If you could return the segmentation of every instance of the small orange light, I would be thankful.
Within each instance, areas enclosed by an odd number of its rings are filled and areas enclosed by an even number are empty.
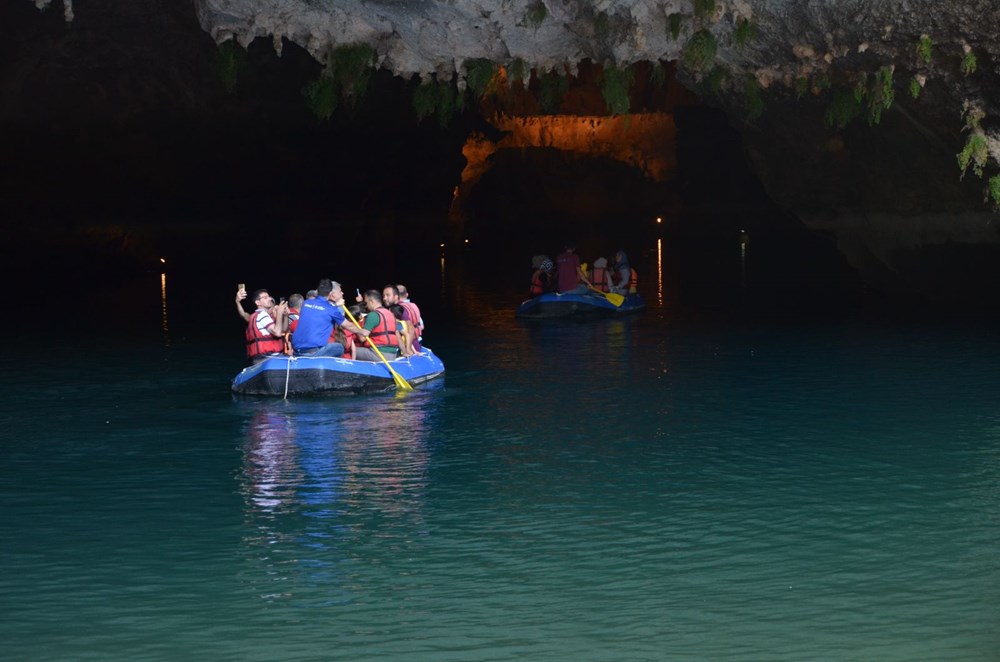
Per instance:
[[[163,258],[160,258],[160,262],[163,264],[167,263],[165,262],[167,261]]]
[[[469,243],[469,239],[466,239],[465,238],[464,243],[468,244]]]
[[[656,221],[658,224],[662,223],[662,218],[657,216]]]

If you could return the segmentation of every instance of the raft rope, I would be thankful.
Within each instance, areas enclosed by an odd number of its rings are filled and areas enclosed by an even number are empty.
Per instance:
[[[283,399],[287,400],[288,391],[290,375],[290,366],[292,361],[295,360],[295,357],[288,357],[286,363],[286,374],[285,387]]]

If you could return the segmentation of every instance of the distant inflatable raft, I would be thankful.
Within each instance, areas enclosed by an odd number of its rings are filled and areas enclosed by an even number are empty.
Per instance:
[[[293,396],[332,394],[361,394],[396,390],[396,384],[386,364],[381,362],[371,362],[331,357],[294,357],[276,356],[245,369],[232,380],[232,392],[243,395],[268,396]],[[425,347],[421,352],[411,357],[393,359],[390,363],[393,369],[408,382],[414,386],[443,376],[445,371],[442,361],[429,349]]]
[[[525,301],[517,308],[516,317],[526,319],[539,319],[573,317],[600,317],[624,315],[639,312],[646,308],[646,304],[640,295],[636,294],[625,295],[621,305],[616,305],[608,297],[596,292],[582,293],[546,293]]]

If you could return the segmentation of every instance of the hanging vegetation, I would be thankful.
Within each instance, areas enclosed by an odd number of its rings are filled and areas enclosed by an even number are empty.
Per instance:
[[[716,39],[709,30],[700,30],[693,35],[687,43],[681,57],[682,64],[688,69],[694,71],[707,71],[715,61],[718,45]]]
[[[528,5],[525,16],[525,20],[528,25],[537,30],[547,17],[547,9],[545,5],[541,0],[538,0]]]
[[[673,13],[668,16],[667,23],[668,31],[674,41],[678,39],[680,35],[682,26],[683,16],[681,13]]]
[[[919,40],[916,49],[919,59],[926,64],[930,64],[932,56],[932,49],[933,45],[930,36],[924,33]]]
[[[634,73],[631,68],[620,69],[615,67],[605,67],[600,76],[599,82],[604,100],[609,112],[613,115],[624,115],[629,113],[631,108],[630,92],[634,77]]]
[[[367,44],[342,45],[333,50],[328,57],[327,67],[331,76],[339,88],[341,97],[353,105],[359,99],[365,96],[374,69],[375,57],[375,50]]]
[[[715,4],[715,0],[693,0],[693,8],[695,17],[702,20],[714,13],[716,5]]]
[[[467,88],[476,99],[480,98],[484,96],[494,83],[494,80],[500,68],[493,62],[484,58],[467,59],[464,63],[466,71],[466,82]]]
[[[320,74],[318,78],[306,84],[303,91],[307,106],[316,118],[327,121],[338,107],[338,95],[336,85],[332,78]]]
[[[868,92],[869,103],[868,108],[868,120],[870,125],[876,125],[880,123],[882,112],[889,109],[894,101],[893,78],[894,67],[890,65],[886,65],[879,68],[874,75],[873,83]]]
[[[763,113],[764,107],[764,103],[761,95],[759,82],[753,74],[747,74],[744,80],[743,89],[747,107],[747,116],[748,120],[752,121],[760,117]]]
[[[558,112],[563,97],[569,88],[569,82],[567,78],[554,71],[550,71],[541,76],[539,82],[539,89],[537,95],[537,101],[542,112],[546,114],[554,114]]]
[[[745,18],[741,18],[737,20],[733,33],[733,39],[735,44],[741,48],[745,46],[756,38],[757,34],[757,28],[756,24]]]
[[[246,50],[234,39],[230,39],[219,45],[216,55],[215,68],[225,90],[230,93],[235,89],[241,72],[245,68],[247,54]]]
[[[969,49],[965,54],[960,65],[960,69],[963,75],[968,76],[974,73],[977,67],[977,61],[976,56]]]

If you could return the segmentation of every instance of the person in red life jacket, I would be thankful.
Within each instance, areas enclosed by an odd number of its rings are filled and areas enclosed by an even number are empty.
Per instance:
[[[342,336],[338,336],[338,340],[344,347],[344,352],[341,358],[356,359],[356,349],[363,340],[349,330],[343,327],[338,327]],[[364,316],[361,311],[361,307],[357,305],[351,305],[349,310],[354,319],[363,321]]]
[[[373,342],[386,360],[392,360],[398,356],[399,344],[396,319],[392,312],[383,306],[382,295],[376,290],[369,290],[364,293],[363,299],[368,311],[363,324],[367,339],[363,345],[356,348],[356,359],[366,361],[378,361],[382,360],[368,344]]]
[[[284,353],[290,356],[294,353],[291,341],[291,336],[296,330],[300,313],[300,307],[304,300],[303,294],[295,293],[288,297],[288,327],[284,335]]]
[[[288,297],[288,331],[293,333],[296,329],[300,315],[301,306],[304,300],[303,294],[295,293]]]
[[[577,246],[573,243],[567,243],[564,252],[558,255],[556,259],[557,279],[557,292],[561,294],[568,293],[586,293],[590,285],[590,281],[581,269],[579,257],[575,252]]]
[[[534,271],[531,278],[529,289],[530,296],[534,297],[552,291],[552,273],[554,270],[554,265],[551,259],[544,255],[540,255],[533,258]]]
[[[590,278],[592,284],[594,288],[602,292],[610,292],[609,275],[607,268],[607,261],[605,257],[600,257],[595,260]]]
[[[383,289],[382,295],[383,305],[392,311],[392,306],[399,305],[401,296],[396,285],[386,285]],[[406,322],[408,327],[415,329],[417,324],[415,317],[419,320],[419,311],[415,314],[410,307],[403,306],[402,316],[396,315],[398,321]],[[419,351],[419,340],[416,347],[409,346],[405,347],[406,352]],[[417,335],[407,332],[407,342],[411,342]],[[404,344],[401,340],[400,345],[401,349],[404,349]],[[404,357],[410,355],[409,353],[403,353]]]
[[[255,312],[250,316],[246,331],[247,353],[249,359],[255,364],[276,355],[282,355],[284,350],[284,341],[283,337],[287,323],[288,308],[286,303],[275,305],[274,301],[266,289],[258,289],[253,295],[256,308]]]
[[[414,352],[421,352],[421,346],[422,336],[425,327],[421,312],[417,304],[410,301],[407,288],[402,284],[397,284],[396,287],[399,297],[399,304],[406,308],[409,314],[409,318],[415,329],[413,336],[413,348]]]

